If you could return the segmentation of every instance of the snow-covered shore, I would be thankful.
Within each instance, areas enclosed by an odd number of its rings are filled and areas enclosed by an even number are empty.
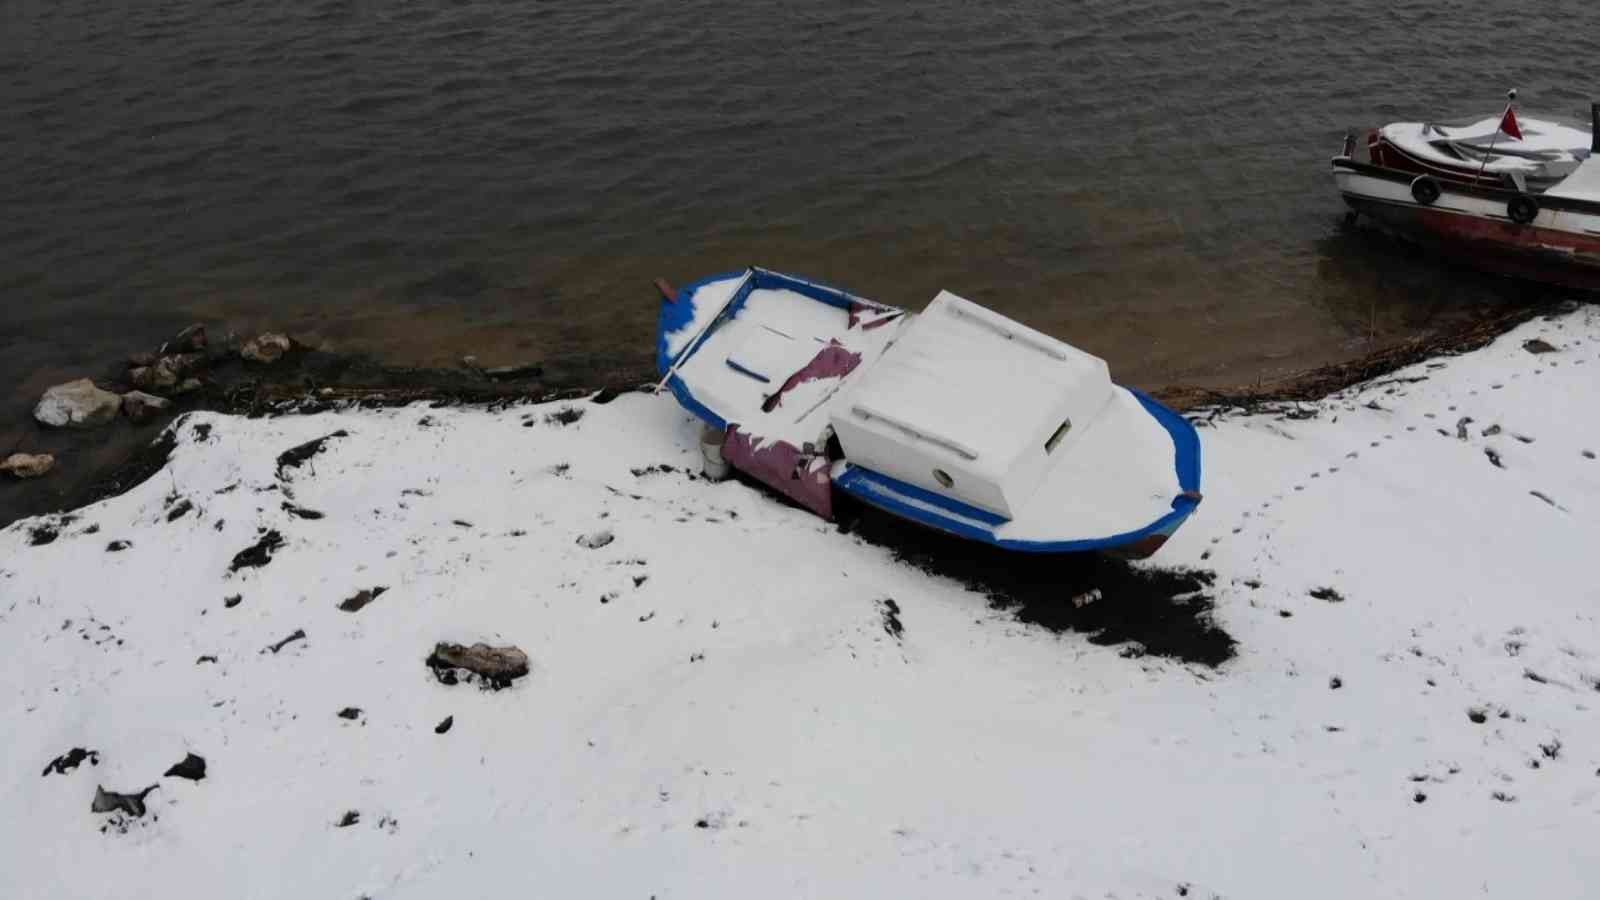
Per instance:
[[[1600,593],[1591,559],[1600,529],[1600,313],[1589,307],[1527,324],[1475,353],[1424,363],[1315,403],[1205,416],[1206,503],[1152,564],[1212,571],[1213,623],[1237,641],[1236,656],[1215,669],[1024,624],[969,589],[742,485],[695,480],[697,427],[666,395],[501,409],[411,407],[251,419],[204,413],[180,419],[168,467],[128,493],[62,517],[26,520],[0,533],[0,667],[10,688],[0,749],[0,858],[12,897],[326,897],[525,896],[1578,897],[1592,891],[1600,816]],[[440,683],[422,663],[437,640],[520,645],[533,671],[503,692]],[[130,793],[155,784],[144,818],[90,813],[96,786]],[[204,781],[161,776],[191,751],[208,761]],[[39,771],[74,747],[99,754],[62,773]],[[388,590],[354,613],[339,603],[378,586]],[[294,465],[279,454],[339,431]]]

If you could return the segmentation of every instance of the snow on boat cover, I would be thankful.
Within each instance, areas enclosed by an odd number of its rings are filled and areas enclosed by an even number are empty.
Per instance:
[[[663,290],[657,345],[657,367],[680,404],[722,434],[721,452],[730,463],[823,517],[832,518],[835,490],[920,524],[1008,549],[1033,552],[1112,551],[1145,557],[1160,547],[1195,509],[1200,499],[1200,452],[1197,434],[1185,419],[1139,392],[1111,383],[1104,361],[945,291],[917,315],[792,276],[755,268],[700,280],[676,292]]]

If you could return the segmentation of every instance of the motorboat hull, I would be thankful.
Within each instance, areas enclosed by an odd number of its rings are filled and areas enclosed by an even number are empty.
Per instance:
[[[1349,208],[1441,255],[1490,272],[1584,290],[1600,290],[1600,203],[1517,191],[1495,185],[1447,180],[1409,170],[1388,168],[1341,156],[1332,161],[1333,179]],[[1431,178],[1436,191],[1419,189],[1418,179]]]

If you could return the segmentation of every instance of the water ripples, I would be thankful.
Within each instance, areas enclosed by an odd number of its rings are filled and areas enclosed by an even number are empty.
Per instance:
[[[159,332],[188,317],[296,326],[420,362],[529,353],[603,377],[649,365],[650,277],[684,279],[753,262],[792,269],[913,307],[947,286],[1101,353],[1135,382],[1247,379],[1288,360],[1319,362],[1347,352],[1353,321],[1399,330],[1508,298],[1500,285],[1395,256],[1343,231],[1324,164],[1346,126],[1384,119],[1489,110],[1512,82],[1530,103],[1569,112],[1594,88],[1572,77],[1599,47],[1600,18],[1585,6],[1482,17],[1437,2],[1354,0],[1332,6],[1216,0],[1006,4],[649,0],[566,3],[318,0],[297,6],[242,0],[206,4],[14,0],[0,7],[0,154],[9,221],[0,225],[0,351],[36,362],[72,336],[78,316],[115,313]],[[20,406],[39,378],[0,364]],[[413,316],[421,307],[458,321]]]

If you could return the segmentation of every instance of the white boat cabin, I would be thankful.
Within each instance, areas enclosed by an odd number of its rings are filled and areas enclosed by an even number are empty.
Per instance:
[[[882,355],[854,375],[842,396],[832,405],[830,423],[850,462],[1009,519],[1030,500],[1050,470],[1105,409],[1114,392],[1105,361],[948,292],[941,292],[921,314],[909,318]]]

